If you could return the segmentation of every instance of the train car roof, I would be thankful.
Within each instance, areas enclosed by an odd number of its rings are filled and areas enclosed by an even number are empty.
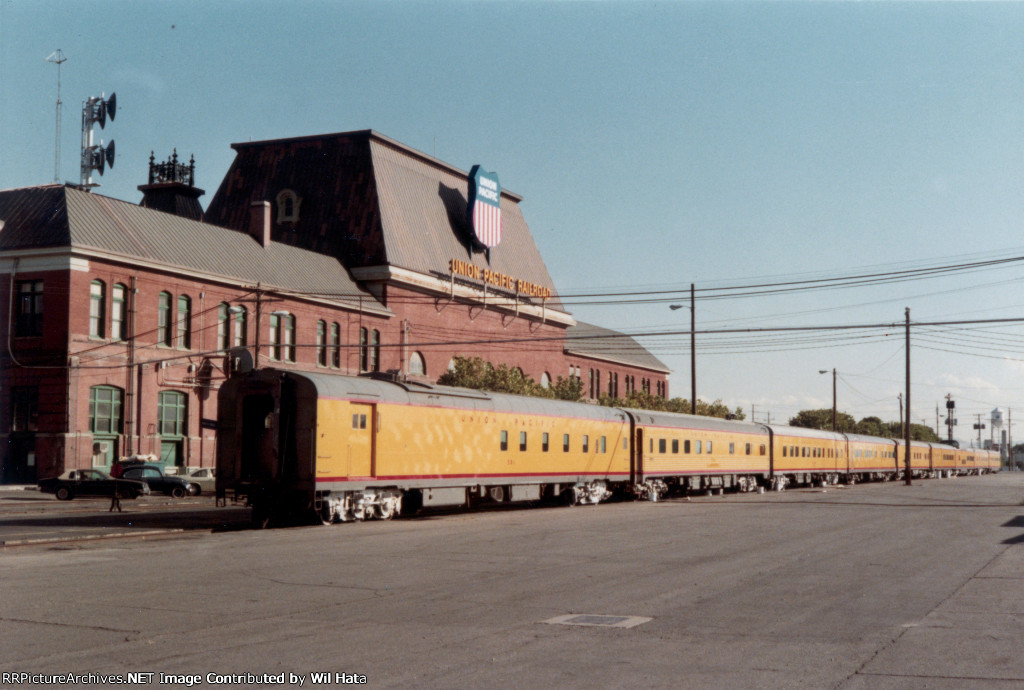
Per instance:
[[[886,438],[860,434],[847,433],[846,435],[850,441],[869,443],[884,443],[893,444],[901,439]]]
[[[767,434],[767,429],[763,424],[738,420],[727,420],[722,418],[690,415],[670,412],[630,408],[626,410],[637,419],[639,423],[659,426],[699,430],[722,431],[736,433]]]
[[[810,438],[840,441],[845,440],[845,436],[840,433],[824,430],[801,427],[778,425],[768,425],[774,434],[803,438]]]
[[[282,374],[298,379],[305,379],[314,387],[319,397],[357,400],[371,402],[376,401],[401,404],[444,407],[456,409],[533,414],[612,421],[627,421],[623,411],[614,408],[582,403],[469,389],[362,376],[358,377],[329,373],[264,369],[259,372],[258,377],[271,377]]]

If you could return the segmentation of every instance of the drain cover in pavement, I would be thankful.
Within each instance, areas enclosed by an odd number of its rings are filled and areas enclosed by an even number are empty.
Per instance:
[[[625,616],[578,614],[568,614],[543,621],[549,624],[627,628],[631,628],[649,622],[653,618],[637,616]]]

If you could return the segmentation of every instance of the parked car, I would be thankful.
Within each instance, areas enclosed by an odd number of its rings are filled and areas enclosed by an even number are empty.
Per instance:
[[[188,474],[186,478],[192,486],[193,494],[198,495],[204,492],[211,493],[215,491],[215,468],[200,468],[194,470]]]
[[[146,483],[152,492],[160,492],[176,498],[181,498],[191,493],[190,483],[184,477],[165,475],[160,467],[155,465],[146,465],[126,464],[121,477],[127,479],[138,480]]]
[[[150,488],[145,482],[128,479],[117,479],[102,471],[94,469],[77,469],[65,471],[61,476],[41,479],[38,483],[40,491],[54,494],[58,500],[70,500],[78,496],[87,497],[110,497],[114,495],[115,487],[119,498],[133,499],[141,495],[150,495]]]

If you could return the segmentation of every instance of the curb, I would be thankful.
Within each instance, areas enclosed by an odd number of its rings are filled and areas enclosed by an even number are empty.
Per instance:
[[[111,534],[84,535],[76,537],[53,537],[20,539],[0,541],[0,548],[4,547],[56,543],[84,541],[92,541],[108,539],[132,537],[141,537],[180,533],[186,532],[184,528],[171,528],[173,529],[149,530],[141,532],[120,532]]]

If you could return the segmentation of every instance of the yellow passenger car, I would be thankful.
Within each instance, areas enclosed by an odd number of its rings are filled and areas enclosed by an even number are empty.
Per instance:
[[[252,503],[256,522],[286,514],[315,513],[326,521],[384,517],[423,506],[460,505],[476,500],[525,501],[556,495],[570,502],[598,502],[620,485],[628,486],[638,473],[631,463],[630,420],[625,412],[611,408],[437,386],[317,373],[303,373],[264,369],[226,380],[219,393],[217,493],[231,491]]]
[[[836,483],[845,475],[847,464],[844,435],[833,432],[795,427],[771,425],[772,439],[772,466],[773,488],[783,488],[786,484],[827,483]]]

